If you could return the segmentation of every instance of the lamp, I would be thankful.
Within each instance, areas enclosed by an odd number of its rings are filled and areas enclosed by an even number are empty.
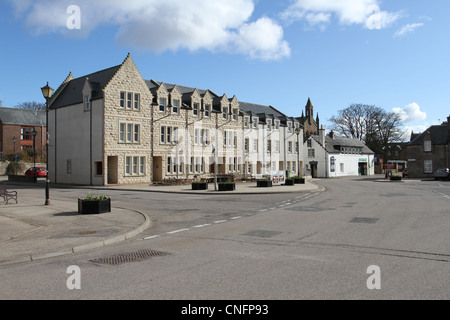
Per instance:
[[[13,140],[14,155],[15,167],[14,165],[15,169],[15,175],[17,175],[17,164],[16,151],[15,144],[17,140],[15,136],[14,136],[12,140]]]
[[[33,127],[33,131],[32,129],[31,134],[33,138],[33,154],[34,168],[33,173],[34,171],[34,182],[38,181],[36,180],[36,157],[35,140],[37,132]]]
[[[47,86],[42,87],[41,90],[43,95],[46,100],[46,171],[45,194],[46,196],[45,205],[50,205],[49,194],[49,187],[48,166],[48,147],[49,143],[48,122],[48,114],[49,100],[52,95],[54,91],[48,84],[48,81],[46,85]]]
[[[295,132],[295,133],[297,136],[297,176],[300,176],[300,160],[299,156],[300,152],[299,137],[299,135],[301,131],[299,127],[296,127]]]

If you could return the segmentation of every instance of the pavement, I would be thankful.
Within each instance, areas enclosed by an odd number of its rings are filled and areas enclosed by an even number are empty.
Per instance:
[[[148,216],[142,212],[123,207],[116,207],[112,201],[111,212],[100,214],[79,214],[77,201],[69,202],[50,198],[50,205],[45,205],[41,188],[36,188],[36,184],[18,183],[8,182],[6,177],[0,177],[0,184],[6,186],[7,190],[18,190],[18,204],[13,200],[7,204],[0,199],[0,267],[57,257],[95,249],[135,237],[151,226],[151,222]],[[87,186],[50,185],[50,188],[87,188],[92,189],[94,193],[104,193],[108,190],[116,190],[137,191],[209,195],[230,194],[259,194],[292,193],[324,191],[322,187],[307,179],[305,184],[297,184],[293,186],[274,186],[270,188],[256,188],[256,182],[237,182],[235,191],[214,191],[214,184],[209,184],[209,190],[192,191],[190,185],[163,186],[159,185],[128,185],[95,187]]]

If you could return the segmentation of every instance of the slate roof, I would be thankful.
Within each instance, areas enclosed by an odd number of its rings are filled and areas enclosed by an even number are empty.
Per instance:
[[[67,84],[59,95],[50,105],[50,109],[56,109],[62,107],[78,104],[83,102],[82,90],[86,80],[88,77],[93,89],[93,95],[91,96],[91,100],[103,99],[103,90],[102,90],[119,69],[121,65],[117,66],[106,69],[87,75],[71,80]]]
[[[328,153],[341,153],[341,147],[350,147],[362,148],[362,154],[374,154],[374,152],[370,149],[361,141],[357,139],[341,137],[337,137],[331,138],[328,134],[325,137],[325,148]],[[320,139],[319,135],[312,135],[311,137],[315,139],[316,141],[320,143]]]
[[[0,121],[4,124],[15,125],[38,126],[45,126],[46,122],[46,111],[39,111],[26,109],[10,108],[4,107],[0,107]]]
[[[282,118],[287,116],[271,106],[266,106],[252,103],[244,102],[239,102],[239,106],[242,111],[257,115],[260,114],[272,115],[276,117]]]
[[[445,121],[443,124],[439,125],[435,125],[431,126],[426,130],[414,138],[408,145],[419,145],[423,144],[424,138],[428,131],[429,135],[430,133],[432,144],[435,145],[444,145],[450,143],[449,138],[449,130],[450,130],[448,125]]]

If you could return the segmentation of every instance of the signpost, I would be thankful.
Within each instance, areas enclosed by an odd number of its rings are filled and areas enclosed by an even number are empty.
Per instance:
[[[272,185],[281,185],[285,184],[285,179],[286,179],[284,171],[278,171],[276,172],[272,172],[271,175]]]

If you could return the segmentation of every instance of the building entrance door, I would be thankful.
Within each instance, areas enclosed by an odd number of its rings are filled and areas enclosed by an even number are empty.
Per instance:
[[[118,184],[118,157],[116,156],[108,156],[107,159],[108,172],[107,173],[107,184]]]
[[[162,157],[160,156],[155,156],[153,159],[153,182],[161,182],[163,177],[163,164]]]

